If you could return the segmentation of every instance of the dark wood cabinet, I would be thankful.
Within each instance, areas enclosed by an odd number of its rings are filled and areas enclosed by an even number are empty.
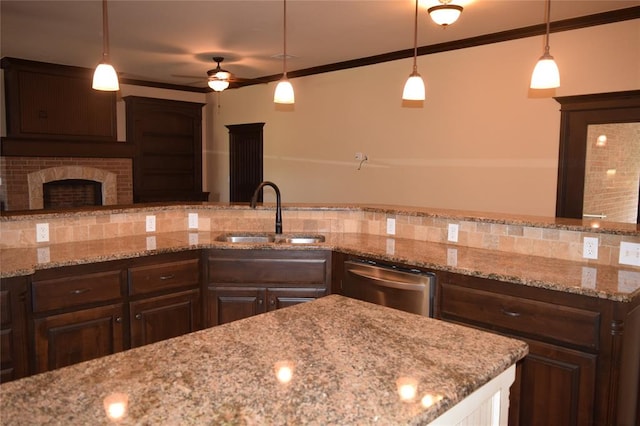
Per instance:
[[[436,317],[518,338],[529,343],[529,354],[518,364],[516,381],[511,389],[509,425],[634,425],[638,422],[637,389],[640,366],[640,309],[637,303],[627,303],[474,277],[442,272],[438,274],[436,297]]]
[[[54,315],[48,315],[34,320],[35,337],[34,342],[36,364],[35,372],[39,373],[112,354],[123,350],[124,333],[123,326],[123,303],[114,305],[102,306]]]
[[[135,154],[133,164],[134,202],[175,201],[206,201],[208,193],[202,193],[202,106],[205,104],[131,96],[125,97],[127,124],[127,141],[134,144]]]
[[[129,306],[131,322],[131,348],[136,347],[179,336],[200,329],[200,289],[194,289],[181,292],[160,296],[153,297],[131,302]]]
[[[7,137],[12,138],[46,139],[72,141],[103,142],[114,142],[117,138],[116,113],[116,94],[112,92],[100,92],[92,89],[92,70],[88,69],[10,58],[3,58],[2,63],[5,79],[7,122]]]
[[[27,376],[29,372],[27,329],[27,304],[26,299],[28,283],[28,277],[14,277],[0,280],[0,384],[5,382]]]
[[[331,274],[331,252],[314,250],[210,250],[208,257],[208,283],[206,293],[206,327],[222,324],[273,310],[316,299],[329,293]]]
[[[33,330],[34,372],[38,373],[107,355],[127,349],[182,335],[202,328],[202,315],[201,298],[202,272],[199,251],[156,255],[128,260],[65,267],[39,271],[33,275],[31,285],[31,305]]]

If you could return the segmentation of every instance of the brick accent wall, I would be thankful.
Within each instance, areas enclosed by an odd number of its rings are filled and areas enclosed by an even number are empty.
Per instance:
[[[131,204],[133,200],[132,160],[124,158],[84,158],[62,157],[0,157],[0,174],[2,178],[2,185],[0,185],[0,198],[6,210],[28,210],[30,206],[30,198],[34,195],[33,192],[42,193],[42,188],[29,191],[28,175],[46,169],[54,169],[64,167],[72,167],[76,170],[84,167],[88,172],[86,178],[91,180],[96,168],[116,175],[115,194],[107,194],[104,198],[109,200],[109,203],[118,204]]]

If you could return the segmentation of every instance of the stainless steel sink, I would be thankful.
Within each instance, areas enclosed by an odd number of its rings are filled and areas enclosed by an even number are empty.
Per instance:
[[[244,234],[226,234],[222,235],[217,238],[218,241],[234,243],[269,243],[275,241],[275,235],[271,234]]]
[[[251,233],[229,233],[218,236],[215,240],[230,243],[272,243],[297,244],[313,244],[320,243],[325,241],[325,237],[321,235],[291,234]]]
[[[280,241],[291,244],[311,244],[320,243],[325,241],[325,237],[322,235],[291,235],[289,236],[284,236]]]

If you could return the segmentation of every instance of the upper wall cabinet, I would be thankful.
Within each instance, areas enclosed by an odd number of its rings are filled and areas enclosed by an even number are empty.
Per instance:
[[[2,58],[2,65],[5,80],[7,136],[10,138],[96,141],[107,141],[112,142],[117,140],[116,111],[116,92],[101,92],[92,89],[92,70],[81,68],[9,58]]]

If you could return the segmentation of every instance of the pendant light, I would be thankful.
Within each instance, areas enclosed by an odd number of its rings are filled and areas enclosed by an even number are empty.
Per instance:
[[[295,98],[293,88],[287,77],[286,62],[287,58],[286,43],[287,38],[286,35],[286,0],[283,0],[284,6],[283,32],[284,36],[283,63],[283,75],[276,87],[274,95],[274,103],[281,104],[294,104]]]
[[[428,12],[433,21],[439,25],[445,27],[456,22],[463,10],[462,6],[450,4],[451,0],[439,0],[441,4],[428,9]]]
[[[546,29],[544,53],[540,58],[535,67],[532,74],[530,86],[531,89],[545,89],[556,88],[560,86],[560,78],[558,66],[549,52],[550,14],[550,0],[546,0],[546,7],[545,15],[546,23]]]
[[[114,68],[109,62],[109,48],[108,25],[107,0],[102,0],[103,12],[103,58],[101,63],[96,68],[93,78],[92,88],[96,90],[105,91],[119,91],[119,86],[118,77]]]
[[[425,100],[425,87],[423,79],[417,71],[417,34],[418,12],[418,0],[415,0],[414,32],[414,47],[413,70],[405,84],[402,97],[403,100],[420,101]]]

